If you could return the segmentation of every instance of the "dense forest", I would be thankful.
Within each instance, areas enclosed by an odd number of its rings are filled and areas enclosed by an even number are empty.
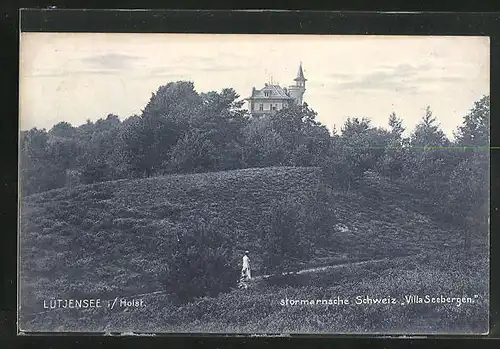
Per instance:
[[[429,197],[445,213],[461,224],[468,225],[483,222],[488,211],[489,169],[489,134],[490,100],[488,95],[475,102],[457,129],[453,140],[446,138],[429,106],[418,124],[406,139],[403,135],[405,129],[402,118],[394,113],[388,116],[388,128],[374,127],[368,118],[349,118],[339,131],[329,132],[327,128],[316,120],[317,115],[308,105],[288,107],[269,117],[252,118],[233,89],[227,88],[219,92],[197,93],[192,82],[178,81],[159,87],[140,114],[127,117],[122,121],[114,115],[75,127],[66,122],[60,122],[49,130],[34,128],[20,133],[20,170],[21,192],[23,196],[58,188],[128,178],[150,177],[174,173],[189,173],[276,166],[313,166],[321,168],[325,179],[333,186],[347,190],[359,185],[361,179],[368,175],[402,184]]]

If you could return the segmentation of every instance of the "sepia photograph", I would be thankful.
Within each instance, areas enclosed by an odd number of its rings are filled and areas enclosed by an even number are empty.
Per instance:
[[[120,334],[162,333],[247,334],[432,334],[485,335],[489,332],[490,90],[490,39],[486,36],[400,36],[348,35],[98,33],[24,32],[20,36],[19,118],[18,334],[50,332]]]

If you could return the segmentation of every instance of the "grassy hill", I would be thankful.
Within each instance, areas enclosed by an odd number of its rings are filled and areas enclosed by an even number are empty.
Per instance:
[[[225,226],[230,228],[241,243],[235,247],[235,258],[239,258],[245,249],[258,249],[255,226],[272,201],[278,197],[312,190],[318,182],[318,170],[313,168],[267,168],[189,175],[178,175],[136,180],[124,180],[77,187],[71,190],[59,189],[27,197],[21,208],[21,270],[27,298],[32,298],[30,282],[38,281],[34,288],[55,296],[89,294],[104,296],[111,295],[118,291],[127,294],[158,289],[161,285],[158,278],[165,263],[170,241],[175,235],[194,227],[202,221],[215,220],[220,227]]]
[[[415,328],[432,332],[432,322],[425,320],[436,318],[457,330],[476,326],[462,319],[481,321],[487,301],[474,308],[435,308],[416,313],[412,307],[403,307],[398,310],[376,307],[347,307],[340,309],[285,308],[278,305],[280,299],[336,296],[353,297],[357,294],[403,295],[415,292],[435,292],[474,293],[484,298],[487,291],[487,235],[481,235],[473,245],[474,261],[461,251],[462,233],[458,228],[440,223],[417,208],[421,198],[405,193],[393,186],[366,182],[361,188],[349,193],[333,190],[328,192],[326,204],[330,213],[328,235],[305,265],[313,266],[386,257],[413,256],[409,259],[396,259],[377,265],[335,270],[274,284],[270,282],[248,290],[236,290],[212,299],[207,298],[182,306],[175,305],[164,295],[147,296],[147,307],[130,311],[89,310],[85,311],[51,311],[34,315],[29,314],[43,311],[42,300],[57,298],[102,298],[129,297],[162,289],[161,275],[168,260],[169,241],[204,221],[211,221],[233,232],[239,243],[235,246],[233,263],[238,263],[242,250],[251,249],[258,274],[261,248],[255,228],[273,200],[292,195],[298,197],[317,192],[322,180],[317,168],[293,168],[277,167],[114,181],[67,189],[60,189],[26,197],[21,206],[21,290],[22,322],[27,330],[32,327],[70,331],[85,328],[91,331],[180,331],[263,332],[325,331],[364,332],[381,328],[396,329],[411,319]],[[386,314],[385,321],[378,315],[381,311]]]

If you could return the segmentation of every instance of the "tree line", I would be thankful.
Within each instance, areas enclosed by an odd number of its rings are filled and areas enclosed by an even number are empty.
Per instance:
[[[79,183],[85,184],[125,178],[147,177],[173,173],[188,173],[274,166],[320,166],[331,185],[347,190],[357,186],[367,173],[374,173],[393,182],[402,183],[431,198],[441,207],[460,221],[474,220],[488,203],[489,177],[489,126],[490,100],[488,95],[475,102],[455,132],[453,140],[446,138],[429,106],[409,137],[403,137],[405,129],[402,118],[394,113],[388,116],[388,128],[374,127],[369,118],[348,118],[339,131],[330,131],[316,119],[317,115],[307,104],[286,108],[271,116],[254,118],[249,115],[235,91],[229,87],[219,92],[197,93],[192,82],[178,81],[159,87],[140,114],[131,116],[122,121],[113,113],[104,118],[75,127],[62,121],[49,130],[34,128],[20,133],[20,171],[21,195],[28,195]]]

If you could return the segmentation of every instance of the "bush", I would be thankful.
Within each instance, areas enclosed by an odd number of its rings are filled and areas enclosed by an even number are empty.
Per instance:
[[[289,195],[285,200],[273,202],[270,209],[263,220],[264,225],[261,229],[262,233],[262,245],[264,250],[263,263],[264,269],[269,272],[275,272],[288,271],[292,268],[296,268],[301,262],[310,259],[314,240],[314,236],[309,235],[308,226],[308,205],[298,198]]]
[[[226,234],[216,229],[217,225],[209,223],[200,223],[197,229],[178,232],[173,236],[172,256],[165,275],[165,284],[168,293],[174,294],[180,302],[189,301],[197,297],[210,296],[215,296],[222,292],[228,291],[235,286],[239,275],[238,265],[234,263],[232,258],[234,246],[232,239]]]

